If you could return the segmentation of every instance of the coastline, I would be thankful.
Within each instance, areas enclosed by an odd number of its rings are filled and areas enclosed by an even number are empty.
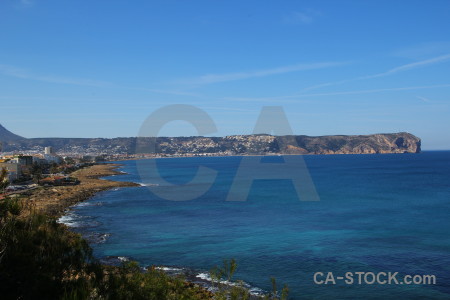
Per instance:
[[[114,188],[125,187],[135,187],[140,186],[136,183],[132,182],[123,182],[104,179],[99,179],[102,177],[125,174],[115,170],[122,165],[118,164],[107,163],[103,164],[98,164],[78,170],[70,174],[72,177],[76,177],[80,182],[78,185],[70,186],[62,186],[42,187],[32,191],[28,198],[28,205],[35,210],[49,215],[53,217],[59,217],[63,215],[69,207],[83,201],[87,200],[95,195],[96,193]]]
[[[87,167],[76,171],[70,174],[72,177],[76,177],[81,183],[75,186],[65,186],[45,187],[32,191],[32,195],[28,197],[31,207],[37,211],[59,219],[67,214],[70,210],[72,206],[88,200],[100,192],[115,188],[126,187],[142,187],[142,185],[134,182],[122,181],[117,181],[106,179],[99,179],[102,177],[127,174],[126,173],[115,170],[123,165],[116,163],[103,163]],[[207,295],[211,296],[219,291],[213,282],[208,271],[204,270],[196,270],[183,266],[176,266],[156,265],[143,267],[146,268],[153,267],[162,271],[166,274],[175,278],[180,275],[185,278],[186,285],[191,287],[196,286],[201,287]],[[118,267],[123,262],[134,260],[130,257],[101,257],[100,260],[103,265]],[[245,282],[242,282],[243,286],[250,294],[250,300],[261,299],[265,291],[257,287],[252,286]],[[239,284],[235,281],[230,282],[223,279],[219,282],[222,287],[228,290]],[[68,230],[74,232],[72,226],[64,222],[57,221],[62,225],[65,226]],[[87,239],[89,244],[98,242]]]
[[[386,152],[348,153],[338,152],[330,153],[276,153],[254,154],[242,154],[220,155],[184,155],[162,156],[141,157],[123,158],[114,158],[113,160],[109,160],[105,163],[124,161],[135,161],[139,160],[156,159],[161,159],[184,158],[194,158],[217,157],[252,157],[275,156],[319,156],[324,155],[328,156],[339,155],[339,156],[344,155],[387,155],[391,154],[395,155],[402,154],[419,154],[425,151],[449,151],[447,150],[422,150],[419,152]]]

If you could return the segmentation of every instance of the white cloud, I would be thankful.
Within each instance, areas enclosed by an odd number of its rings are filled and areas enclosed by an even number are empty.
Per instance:
[[[305,9],[307,10],[293,12],[283,18],[284,23],[291,24],[309,24],[313,22],[315,18],[321,15],[321,13],[315,10],[311,9]]]
[[[322,63],[299,64],[281,67],[270,69],[247,72],[242,72],[219,74],[209,74],[194,78],[182,80],[178,83],[201,85],[222,82],[239,80],[281,74],[300,71],[319,69],[333,67],[342,65],[347,63],[337,62],[320,62]]]
[[[387,76],[406,71],[422,67],[425,67],[429,65],[443,63],[450,60],[450,54],[444,55],[425,60],[403,65],[396,67],[384,72],[376,74],[358,77],[356,78],[337,81],[319,84],[305,88],[301,91],[303,92],[320,88],[328,86],[339,85],[345,83],[356,81],[369,79],[382,77]]]
[[[435,64],[441,63],[450,60],[450,54],[445,54],[447,55],[444,55],[425,60],[420,61],[413,63],[407,64],[397,67],[396,67],[385,72],[373,75],[361,77],[360,79],[367,79],[372,78],[381,77],[413,69],[430,65]]]
[[[337,85],[345,83],[356,80],[357,79],[346,79],[348,80],[344,80],[333,82],[331,82],[319,84],[305,88],[302,91],[304,92],[310,90],[312,90],[324,87],[330,86]]]
[[[312,16],[306,14],[302,12],[294,12],[293,14],[286,18],[286,21],[289,23],[302,23],[307,24],[312,23],[313,19]]]
[[[296,103],[299,101],[293,99],[300,99],[305,98],[327,96],[350,95],[369,94],[387,92],[403,91],[412,90],[428,89],[439,88],[446,88],[450,87],[450,84],[441,84],[439,85],[417,86],[402,87],[392,88],[376,89],[358,90],[335,92],[320,93],[308,94],[302,94],[286,96],[270,97],[260,98],[232,97],[228,97],[224,98],[224,100],[240,102],[268,102],[283,101],[283,103]],[[429,99],[422,97],[417,97],[423,101],[430,101]]]
[[[392,55],[394,56],[412,59],[421,59],[427,56],[434,56],[442,54],[449,53],[450,51],[450,41],[436,41],[434,42],[428,42],[424,43],[399,49],[393,52]]]
[[[383,92],[396,91],[413,90],[424,89],[441,88],[445,88],[450,87],[450,84],[442,84],[440,85],[418,86],[403,87],[395,88],[376,89],[364,90],[348,91],[338,92],[322,93],[310,94],[306,94],[294,96],[291,98],[302,97],[325,96],[345,95],[362,94],[366,94]]]
[[[425,102],[431,102],[430,99],[424,97],[418,96],[416,96],[417,98]]]
[[[165,90],[159,89],[145,88],[137,87],[119,86],[115,86],[118,88],[141,91],[146,91],[151,93],[162,94],[173,95],[182,96],[201,97],[205,97],[197,93],[194,93],[176,90]]]
[[[112,85],[108,82],[88,79],[75,78],[71,78],[58,76],[45,75],[41,75],[35,74],[27,70],[13,66],[0,64],[0,73],[7,76],[23,79],[33,80],[47,82],[51,83],[66,84],[88,86],[93,86],[102,87]]]
[[[34,5],[34,1],[30,0],[20,0],[18,1],[20,6],[25,7],[30,7]]]
[[[227,111],[235,113],[236,112],[242,112],[249,113],[247,112],[254,113],[255,111],[256,110],[246,109],[238,108],[234,107],[202,107],[202,109],[216,111]]]

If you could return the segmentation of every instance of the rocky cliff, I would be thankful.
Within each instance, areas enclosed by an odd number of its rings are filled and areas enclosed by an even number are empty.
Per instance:
[[[295,136],[296,144],[283,141],[287,137],[282,137],[278,138],[283,146],[280,152],[294,154],[364,154],[387,153],[419,153],[421,150],[421,140],[417,137],[409,133],[401,132],[402,133],[384,134],[363,135],[343,136],[345,135],[332,136],[321,136],[317,137],[303,136]]]

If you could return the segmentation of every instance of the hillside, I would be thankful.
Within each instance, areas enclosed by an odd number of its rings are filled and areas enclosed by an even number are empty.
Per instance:
[[[288,143],[283,143],[287,146],[281,149],[282,153],[320,154],[364,154],[387,153],[417,153],[421,152],[421,140],[412,134],[401,132],[402,133],[384,134],[362,135],[346,136],[342,135],[334,136],[321,136],[317,137],[303,136],[295,136],[298,147],[292,146]],[[279,140],[283,140],[287,137],[280,137]]]
[[[0,124],[0,142],[13,141],[23,140],[24,138],[11,132],[4,127]]]
[[[258,135],[238,135],[222,137],[159,137],[155,139],[149,138],[138,138],[134,137],[109,139],[103,138],[38,138],[26,139],[16,135],[1,127],[0,132],[0,140],[3,144],[3,151],[7,152],[32,150],[41,152],[45,146],[52,146],[56,152],[63,153],[67,155],[73,154],[90,155],[115,155],[149,153],[157,153],[165,155],[184,155],[188,154],[195,155],[244,155],[267,154],[364,154],[387,153],[419,153],[421,149],[421,140],[412,134],[404,132],[398,133],[363,135],[309,136],[302,135],[294,136],[275,136],[262,134]],[[149,149],[148,145],[154,143],[156,149]]]

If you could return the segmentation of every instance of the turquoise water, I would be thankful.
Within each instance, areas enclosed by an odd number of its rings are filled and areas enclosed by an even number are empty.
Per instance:
[[[291,299],[450,299],[450,152],[438,151],[418,154],[384,155],[351,155],[303,156],[320,198],[319,202],[300,202],[290,180],[260,180],[254,182],[246,202],[224,201],[242,157],[174,158],[157,160],[158,168],[166,180],[178,184],[190,182],[200,164],[216,170],[218,175],[214,184],[202,197],[188,201],[170,201],[159,198],[146,187],[122,188],[101,193],[90,200],[75,207],[64,220],[88,237],[98,237],[92,245],[96,257],[117,256],[129,257],[145,265],[183,266],[203,273],[224,259],[235,258],[238,264],[237,278],[262,289],[270,290],[270,276],[289,285]],[[367,272],[399,272],[399,280],[405,274],[436,275],[436,285],[418,285],[346,284],[340,280],[336,284],[318,285],[313,282],[314,272],[332,272],[336,276],[358,271]],[[135,161],[126,161],[120,170],[129,174],[111,177],[115,180],[142,182],[138,174]],[[265,157],[264,162],[282,161],[283,157]],[[190,186],[193,190],[202,188],[202,183]],[[175,187],[170,187],[171,193],[182,193]],[[152,188],[169,189],[161,185]],[[158,184],[156,177],[153,182],[146,183]]]

